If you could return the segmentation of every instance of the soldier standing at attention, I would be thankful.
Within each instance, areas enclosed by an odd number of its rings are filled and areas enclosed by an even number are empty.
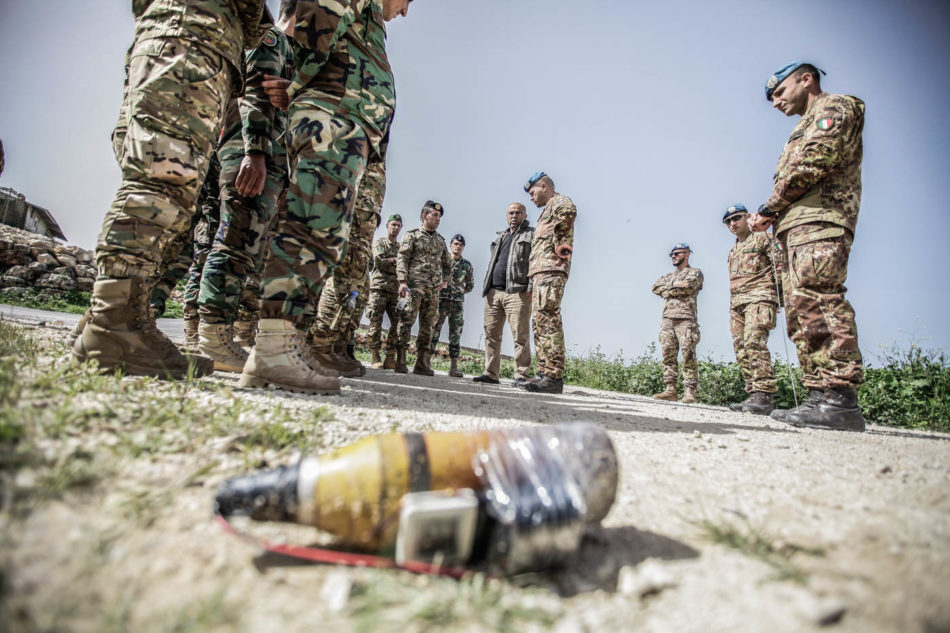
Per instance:
[[[690,246],[685,243],[678,243],[671,249],[670,256],[675,270],[660,278],[653,286],[653,293],[665,299],[659,338],[662,350],[665,390],[652,396],[657,399],[675,401],[677,397],[678,364],[677,360],[678,350],[682,350],[684,394],[681,402],[693,404],[698,383],[698,369],[695,349],[701,337],[697,319],[697,296],[703,285],[703,275],[700,269],[689,266]]]
[[[444,239],[437,231],[443,212],[442,205],[429,199],[421,210],[422,226],[408,232],[402,241],[398,253],[396,266],[400,297],[408,296],[408,302],[400,317],[398,329],[397,354],[395,372],[407,374],[406,358],[411,329],[418,314],[419,320],[416,342],[416,362],[412,373],[431,376],[435,374],[429,365],[430,352],[429,348],[433,327],[438,316],[439,292],[446,286],[452,270],[452,262]]]
[[[445,319],[449,320],[449,353],[451,365],[448,374],[452,377],[464,377],[457,367],[460,354],[460,340],[464,323],[464,295],[472,291],[474,284],[473,269],[471,263],[462,257],[465,246],[465,237],[456,233],[449,245],[451,255],[452,267],[447,284],[439,293],[439,310],[431,341],[430,352],[434,354]]]
[[[179,379],[191,374],[210,372],[210,364],[200,368],[156,328],[150,314],[149,297],[170,248],[177,248],[195,213],[198,193],[204,179],[230,96],[240,94],[244,49],[257,47],[271,21],[262,0],[134,0],[132,9],[136,21],[135,40],[129,55],[128,83],[124,108],[128,129],[119,148],[122,182],[100,232],[96,253],[98,276],[92,295],[90,318],[72,346],[78,361],[97,360],[102,371],[122,369],[125,373]]]
[[[399,286],[396,274],[396,260],[399,249],[398,237],[403,225],[401,215],[391,214],[386,225],[387,234],[377,239],[373,245],[373,268],[370,278],[370,293],[368,303],[368,317],[369,321],[368,344],[372,357],[371,361],[374,368],[394,369],[396,365],[396,337],[398,325],[398,314],[396,310]],[[382,324],[384,315],[388,316],[390,323],[386,344],[385,362],[380,359]]]
[[[769,332],[775,327],[778,301],[772,257],[774,247],[771,239],[764,233],[753,233],[748,226],[749,213],[744,205],[736,204],[727,208],[722,221],[737,238],[728,256],[730,283],[730,329],[738,364],[745,380],[745,390],[750,396],[743,402],[730,405],[731,410],[767,415],[773,410],[773,394],[778,390],[768,347]]]
[[[858,344],[854,309],[845,297],[848,261],[859,211],[861,191],[862,136],[865,106],[859,98],[822,92],[818,68],[810,64],[797,62],[785,66],[768,79],[765,89],[766,97],[782,114],[801,117],[785,146],[776,168],[773,192],[760,212],[750,217],[752,231],[765,231],[771,225],[787,256],[788,268],[783,287],[786,298],[786,315],[789,338],[795,343],[805,385],[810,391],[809,399],[793,410],[774,410],[771,417],[798,426],[864,432],[865,422],[858,405],[856,388],[864,383],[863,359]]]
[[[386,22],[407,13],[410,0],[355,0],[348,2],[301,0],[296,1],[294,40],[295,71],[287,92],[289,103],[286,141],[290,173],[286,217],[280,217],[262,273],[260,318],[256,340],[239,382],[240,387],[272,387],[305,393],[334,394],[340,391],[339,375],[321,365],[310,352],[299,328],[305,328],[327,277],[344,256],[352,220],[357,188],[371,154],[374,160],[384,161],[391,122],[395,111],[394,79],[386,51]]]
[[[535,347],[538,361],[537,378],[524,382],[523,387],[530,392],[543,393],[563,393],[562,379],[566,352],[561,314],[561,304],[565,287],[570,271],[573,249],[574,227],[577,210],[571,199],[556,192],[553,180],[543,172],[536,172],[523,187],[535,205],[543,210],[538,220],[531,251],[528,274],[533,286],[532,297],[532,319]]]

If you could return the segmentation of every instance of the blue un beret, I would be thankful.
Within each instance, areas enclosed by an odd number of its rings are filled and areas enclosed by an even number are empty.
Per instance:
[[[748,213],[747,208],[743,205],[738,203],[733,205],[732,205],[726,209],[723,215],[723,222],[729,217],[738,213]]]
[[[768,101],[772,101],[772,96],[776,88],[789,76],[796,70],[803,65],[810,64],[809,62],[793,62],[776,71],[773,75],[769,77],[765,85],[765,94]],[[824,70],[818,69],[821,74],[826,74]]]
[[[688,243],[683,242],[681,243],[674,244],[670,251],[670,255],[671,254],[676,251],[680,250],[684,250],[692,252],[688,244]]]
[[[525,183],[524,187],[524,191],[527,193],[533,185],[537,183],[539,180],[547,175],[544,171],[539,171],[532,175],[529,180]]]

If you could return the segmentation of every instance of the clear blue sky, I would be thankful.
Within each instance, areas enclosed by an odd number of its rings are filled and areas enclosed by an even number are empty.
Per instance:
[[[826,70],[825,90],[856,95],[867,102],[863,200],[850,269],[849,296],[857,311],[861,346],[872,363],[882,344],[920,340],[927,347],[950,348],[947,245],[950,222],[942,187],[950,167],[950,127],[947,123],[950,3],[939,1],[898,3],[875,0],[654,2],[593,0],[587,2],[420,0],[389,26],[389,49],[397,80],[398,105],[388,163],[389,177],[384,213],[400,212],[412,229],[422,203],[430,197],[446,205],[441,234],[464,233],[480,289],[494,232],[503,228],[505,207],[514,200],[527,204],[532,222],[539,216],[520,187],[532,172],[545,169],[578,207],[574,266],[563,305],[567,346],[580,354],[599,344],[605,352],[636,355],[657,337],[661,303],[649,290],[654,280],[669,270],[668,250],[673,242],[689,241],[695,252],[691,263],[705,271],[706,286],[700,296],[701,356],[729,359],[727,254],[733,239],[720,222],[723,208],[738,201],[753,209],[767,198],[781,147],[796,122],[769,108],[762,85],[773,70],[793,60],[809,60]],[[120,178],[108,141],[122,95],[123,57],[134,31],[129,2],[1,0],[0,5],[0,132],[8,158],[1,182],[52,211],[72,243],[91,248]],[[464,345],[479,344],[483,307],[477,290],[467,297]],[[781,327],[772,334],[771,348],[782,351]]]

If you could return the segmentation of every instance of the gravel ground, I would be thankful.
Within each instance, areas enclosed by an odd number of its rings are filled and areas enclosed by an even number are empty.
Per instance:
[[[225,479],[245,471],[245,458],[228,449],[229,438],[206,442],[190,451],[122,459],[110,486],[39,505],[23,519],[3,513],[2,558],[7,562],[8,609],[35,630],[80,631],[216,630],[223,631],[371,630],[740,631],[950,631],[950,436],[872,426],[863,434],[800,430],[763,418],[703,405],[687,405],[569,386],[558,396],[534,396],[506,385],[484,386],[442,374],[429,378],[370,369],[364,378],[345,380],[342,396],[314,397],[237,389],[235,376],[218,373],[209,379],[236,389],[194,394],[194,398],[241,398],[306,414],[325,405],[334,417],[323,426],[323,446],[341,445],[370,434],[393,431],[459,430],[585,421],[607,428],[620,460],[621,478],[617,501],[601,527],[587,535],[575,561],[562,573],[510,580],[475,578],[459,582],[398,572],[297,564],[262,553],[254,544],[223,532],[210,515],[214,491]],[[302,528],[273,529],[256,524],[255,534],[312,543],[313,532]],[[709,535],[715,530],[756,540],[757,550],[741,550]],[[127,508],[137,494],[148,503],[147,521]],[[65,336],[61,323],[52,325],[48,336]],[[272,464],[286,462],[287,454],[274,454]]]

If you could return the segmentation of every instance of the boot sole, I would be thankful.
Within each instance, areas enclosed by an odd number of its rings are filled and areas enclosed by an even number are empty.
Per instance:
[[[242,374],[237,385],[241,388],[267,389],[270,387],[278,390],[282,390],[297,393],[313,395],[340,395],[340,388],[326,389],[307,388],[279,383],[256,376],[246,374]]]
[[[189,377],[189,369],[193,368],[192,374],[195,379],[207,376],[213,373],[213,369],[204,372],[198,364],[193,363],[186,370],[172,370],[139,365],[125,361],[113,359],[105,359],[94,356],[90,357],[73,351],[74,356],[78,362],[83,363],[93,360],[98,361],[100,374],[109,374],[118,369],[122,370],[125,375],[133,376],[143,376],[161,379],[183,380]]]
[[[230,373],[241,373],[243,370],[243,363],[241,366],[233,365],[229,363],[216,360],[214,362],[214,371],[220,371]]]

